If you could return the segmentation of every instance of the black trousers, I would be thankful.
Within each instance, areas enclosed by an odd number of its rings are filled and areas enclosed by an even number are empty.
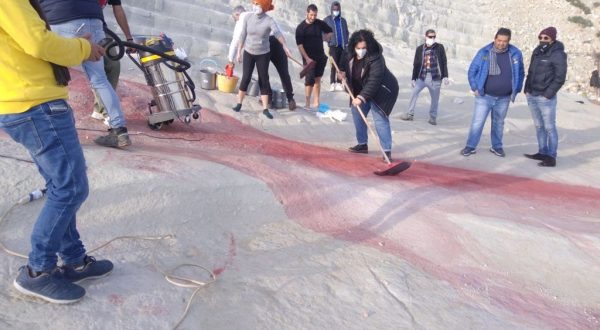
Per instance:
[[[274,36],[270,36],[269,40],[270,42],[270,60],[275,67],[280,77],[280,79],[288,101],[292,100],[294,96],[292,84],[289,72],[287,55],[286,55],[282,45]],[[260,86],[260,80],[259,83]]]
[[[244,50],[243,61],[243,73],[239,88],[240,91],[246,92],[251,80],[255,65],[256,66],[258,73],[259,80],[260,84],[259,84],[261,95],[270,95],[271,91],[269,80],[269,76],[268,69],[269,67],[270,53],[263,54],[259,55],[253,55]]]
[[[329,50],[329,54],[332,58],[338,67],[339,67],[341,62],[343,58],[345,58],[346,54],[345,50],[341,47],[337,46],[339,47],[330,47]],[[337,77],[337,73],[335,68],[333,64],[331,66],[330,83],[341,83],[341,82]]]

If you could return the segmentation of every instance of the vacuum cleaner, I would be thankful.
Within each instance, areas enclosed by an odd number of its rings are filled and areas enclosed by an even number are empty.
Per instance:
[[[106,49],[106,56],[112,60],[119,60],[126,54],[143,73],[147,84],[151,89],[153,98],[148,104],[148,126],[154,130],[160,130],[162,126],[172,123],[177,119],[187,124],[193,119],[199,119],[201,106],[194,103],[196,99],[194,82],[186,71],[192,67],[190,63],[177,57],[174,52],[172,40],[165,35],[133,38],[135,42],[123,41],[112,31],[105,29],[106,34],[110,36],[101,41],[100,45]],[[137,58],[133,56],[131,52],[126,52],[126,47],[137,50]]]

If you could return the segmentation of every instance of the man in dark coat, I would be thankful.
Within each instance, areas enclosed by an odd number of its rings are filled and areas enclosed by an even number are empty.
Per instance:
[[[557,93],[565,83],[567,70],[567,56],[564,50],[564,46],[561,42],[556,40],[557,30],[553,27],[549,27],[539,32],[539,45],[534,49],[531,60],[524,89],[535,126],[539,150],[534,154],[524,154],[528,158],[541,161],[538,165],[544,167],[554,167],[556,163],[558,140],[558,136],[555,122],[556,122]]]

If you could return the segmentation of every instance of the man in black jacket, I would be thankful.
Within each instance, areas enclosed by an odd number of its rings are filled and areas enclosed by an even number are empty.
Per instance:
[[[535,126],[539,149],[536,154],[524,154],[528,158],[542,161],[538,165],[544,167],[554,167],[556,163],[558,140],[558,136],[555,123],[556,119],[557,93],[565,82],[567,69],[567,56],[564,50],[564,46],[561,42],[556,40],[557,30],[553,27],[549,27],[539,32],[539,44],[534,50],[532,56],[524,89]]]
[[[415,54],[413,66],[412,83],[413,90],[409,104],[408,111],[400,117],[401,119],[411,121],[413,120],[414,112],[419,93],[425,88],[428,88],[431,98],[431,102],[429,114],[429,122],[432,126],[437,124],[436,120],[438,111],[441,83],[448,84],[448,75],[446,54],[443,45],[436,42],[436,32],[432,29],[428,29],[425,34],[425,43],[417,47]]]

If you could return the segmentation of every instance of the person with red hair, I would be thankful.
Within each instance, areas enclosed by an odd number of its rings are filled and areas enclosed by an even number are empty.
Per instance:
[[[271,33],[280,42],[283,47],[285,53],[289,58],[290,52],[277,24],[266,12],[274,9],[271,0],[254,0],[252,8],[253,14],[244,20],[238,46],[237,60],[241,63],[243,54],[243,73],[239,88],[238,99],[237,105],[233,107],[234,111],[239,112],[255,67],[256,66],[258,73],[260,84],[261,99],[263,107],[263,114],[270,119],[274,119],[268,108],[268,101],[271,90],[268,71],[271,49],[269,40]]]

